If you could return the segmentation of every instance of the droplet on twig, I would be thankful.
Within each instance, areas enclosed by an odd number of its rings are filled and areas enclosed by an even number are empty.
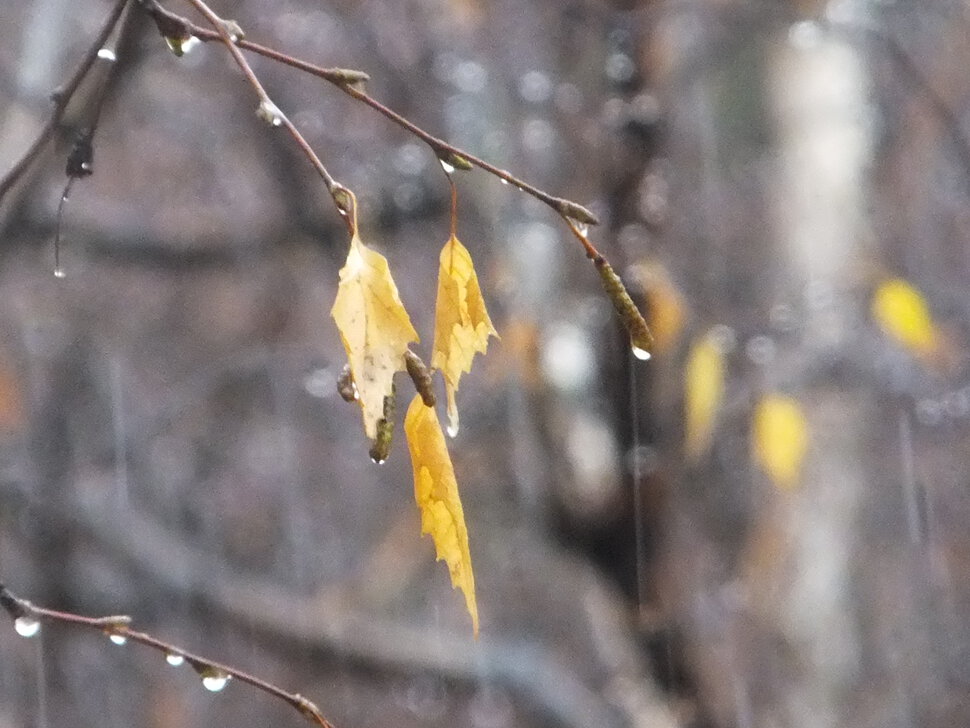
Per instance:
[[[174,652],[167,653],[165,658],[168,665],[175,667],[183,665],[185,661],[184,655]]]
[[[285,116],[278,106],[267,98],[261,101],[257,108],[256,113],[257,117],[272,127],[280,127],[284,122]]]
[[[196,36],[188,35],[183,37],[165,36],[164,39],[168,48],[175,56],[180,58],[200,44],[201,42]]]
[[[110,633],[108,636],[110,641],[114,644],[120,646],[124,646],[127,642],[127,638],[125,635],[118,633]]]
[[[245,38],[245,33],[237,21],[230,19],[222,19],[222,24],[224,29],[232,42],[235,43]]]
[[[105,47],[98,50],[97,55],[98,58],[106,61],[113,62],[117,60],[116,55],[112,49]]]
[[[214,672],[213,674],[204,675],[202,678],[202,682],[204,687],[211,692],[219,692],[223,690],[231,678],[231,676],[227,674],[218,672]]]
[[[27,638],[33,637],[39,633],[41,628],[41,622],[35,618],[29,615],[24,615],[15,619],[14,628],[18,635]]]

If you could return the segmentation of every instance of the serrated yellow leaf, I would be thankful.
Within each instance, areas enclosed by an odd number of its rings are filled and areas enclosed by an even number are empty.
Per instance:
[[[722,401],[724,389],[725,367],[723,354],[712,336],[708,334],[693,343],[687,358],[684,370],[685,451],[689,459],[696,461],[706,452],[711,442],[716,416]]]
[[[878,286],[874,293],[871,304],[872,315],[882,330],[917,356],[925,357],[935,353],[938,345],[938,333],[925,298],[915,287],[905,280],[898,278],[893,278],[885,281]]]
[[[331,312],[337,326],[346,351],[359,398],[366,436],[372,439],[377,437],[378,422],[383,416],[384,398],[391,395],[394,373],[405,368],[404,355],[409,343],[417,341],[418,336],[401,301],[385,257],[365,246],[355,233],[345,265],[340,271],[338,293]]]
[[[462,374],[469,372],[475,353],[486,353],[488,337],[497,335],[486,309],[470,254],[453,234],[441,251],[435,318],[435,333],[431,365],[441,371],[445,381],[450,435],[457,432],[459,420],[455,397]]]
[[[467,608],[472,620],[474,634],[477,638],[479,625],[474,580],[466,527],[455,475],[443,433],[434,408],[425,406],[419,395],[415,395],[407,411],[404,426],[412,461],[414,476],[415,498],[421,513],[422,534],[430,534],[435,545],[437,560],[445,560],[449,570],[453,587],[463,590]]]
[[[775,485],[781,489],[790,490],[797,486],[803,460],[809,444],[808,425],[798,402],[793,398],[776,394],[770,394],[763,397],[757,405],[754,413],[752,427],[752,445],[755,457]]]

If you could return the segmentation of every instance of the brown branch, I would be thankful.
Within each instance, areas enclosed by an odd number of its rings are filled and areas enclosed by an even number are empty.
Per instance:
[[[541,201],[567,220],[571,219],[587,225],[599,223],[598,217],[585,207],[575,202],[555,196],[478,157],[431,134],[363,91],[357,84],[370,78],[366,73],[349,69],[321,67],[268,47],[240,38],[233,45],[234,50],[241,48],[305,72],[325,80],[356,100],[369,106],[425,143],[438,157],[448,161],[462,160],[481,169]],[[142,5],[161,28],[178,28],[186,36],[193,36],[203,41],[220,41],[225,43],[227,39],[223,25],[216,31],[201,27],[161,6],[154,0],[143,0]],[[186,0],[194,5],[200,4],[202,0]]]
[[[98,57],[98,51],[104,46],[118,22],[128,0],[117,0],[102,26],[100,31],[70,78],[50,95],[54,103],[54,109],[35,140],[21,158],[0,181],[0,201],[5,196],[39,156],[59,125],[69,103]]]
[[[0,582],[0,605],[12,619],[30,622],[54,622],[96,630],[108,635],[116,644],[137,643],[151,648],[164,654],[171,664],[188,664],[205,680],[222,681],[222,686],[230,678],[238,680],[281,700],[298,710],[305,718],[320,728],[333,728],[314,703],[299,694],[289,692],[263,679],[228,665],[214,661],[157,638],[148,633],[131,629],[131,617],[124,615],[116,615],[96,618],[40,607],[15,596]]]
[[[298,129],[272,100],[238,47],[243,40],[241,31],[233,22],[222,19],[202,0],[184,0],[195,8],[212,26],[214,30],[207,33],[206,40],[218,40],[224,44],[256,93],[259,99],[257,115],[271,126],[283,126],[289,133],[316,170],[323,180],[340,213],[347,219],[349,218],[347,206],[348,190],[336,181]],[[204,30],[179,17],[184,28],[197,37],[202,37],[195,32]],[[152,4],[158,9],[157,2]]]

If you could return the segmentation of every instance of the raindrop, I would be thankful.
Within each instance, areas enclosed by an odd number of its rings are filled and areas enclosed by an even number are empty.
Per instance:
[[[206,672],[202,677],[202,682],[204,687],[211,692],[218,692],[222,691],[230,680],[231,676],[220,671],[215,670],[211,670]]]
[[[631,350],[634,356],[638,359],[644,361],[651,359],[651,354],[648,350],[638,347],[631,343]]]
[[[553,91],[552,83],[546,74],[537,70],[532,70],[523,75],[520,80],[518,90],[521,97],[526,101],[532,103],[540,103],[549,99]]]
[[[448,162],[444,160],[439,158],[439,162],[442,168],[446,174],[451,175],[455,170],[454,166]]]
[[[500,180],[501,184],[506,185],[510,184],[508,180],[504,178],[500,178]]]
[[[181,48],[183,54],[189,52],[197,46],[201,44],[200,39],[195,36],[189,36],[188,38],[182,41]]]
[[[30,616],[25,615],[17,618],[14,623],[14,628],[18,635],[27,638],[33,637],[38,634],[41,628],[40,621]]]
[[[63,268],[59,266],[56,266],[53,271],[54,278],[62,279],[66,277],[66,274]]]
[[[790,27],[788,34],[788,41],[794,47],[800,50],[810,50],[818,45],[822,36],[822,32],[820,26],[816,22],[809,20],[804,20],[793,23]]]
[[[178,653],[167,653],[165,658],[168,665],[175,667],[181,666],[185,661],[184,656]]]
[[[116,61],[116,56],[114,52],[109,48],[100,48],[96,56],[100,59],[110,61]]]
[[[380,458],[376,458],[372,456],[371,455],[371,459],[375,464],[382,465],[386,462],[386,459]]]
[[[636,69],[634,62],[630,57],[624,53],[614,53],[607,59],[605,72],[609,80],[615,83],[624,83],[630,81],[634,76]]]
[[[112,633],[108,635],[110,640],[114,645],[122,646],[127,643],[127,637],[121,634],[116,633]]]
[[[285,117],[282,111],[269,99],[263,99],[257,108],[256,113],[257,117],[272,127],[279,127],[283,124]]]
[[[453,438],[457,437],[459,430],[459,423],[456,418],[454,422],[450,421],[446,427],[446,431],[449,437]]]
[[[589,227],[587,223],[577,220],[571,218],[572,225],[581,236],[585,237],[588,235]]]
[[[194,36],[189,36],[184,38],[170,37],[165,37],[166,44],[170,51],[177,57],[181,57],[190,51],[200,43],[199,39]]]
[[[745,347],[745,352],[749,359],[756,364],[761,365],[767,364],[773,360],[775,355],[775,346],[774,342],[770,337],[763,335],[758,335],[751,338],[747,343]]]

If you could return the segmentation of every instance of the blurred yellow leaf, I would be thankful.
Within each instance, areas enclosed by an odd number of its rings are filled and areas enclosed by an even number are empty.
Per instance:
[[[693,343],[685,365],[684,374],[685,446],[687,457],[693,461],[697,460],[708,450],[713,432],[716,415],[720,407],[724,391],[725,367],[723,354],[712,336],[708,334]]]
[[[347,354],[362,411],[365,434],[372,439],[377,438],[378,422],[383,416],[385,397],[391,395],[394,372],[405,369],[404,355],[409,343],[418,340],[418,336],[401,301],[385,257],[366,247],[355,232],[345,265],[340,271],[338,293],[331,312],[337,326]]]
[[[764,395],[758,403],[754,412],[752,428],[752,445],[755,458],[776,486],[782,489],[791,490],[797,485],[803,460],[809,443],[809,433],[806,420],[798,402],[793,398],[776,394]]]
[[[654,338],[654,348],[659,354],[669,351],[675,346],[682,332],[686,316],[685,305],[681,294],[663,265],[654,261],[644,261],[632,266],[631,275],[643,291],[646,302],[647,321]]]
[[[445,560],[449,570],[453,587],[460,588],[464,594],[467,608],[472,620],[474,633],[477,638],[479,625],[474,580],[466,527],[455,475],[443,433],[434,408],[425,406],[420,395],[416,395],[408,408],[404,426],[413,465],[416,502],[421,512],[422,534],[430,534],[435,544],[437,560]]]
[[[450,435],[457,434],[459,420],[455,397],[461,375],[469,372],[475,353],[485,353],[489,336],[497,335],[486,309],[470,254],[454,234],[441,250],[435,319],[435,332],[431,365],[441,371],[445,380]]]
[[[938,345],[938,333],[925,298],[915,287],[905,280],[898,278],[892,278],[881,283],[874,292],[871,304],[872,315],[884,332],[917,356],[926,357],[936,353]]]

